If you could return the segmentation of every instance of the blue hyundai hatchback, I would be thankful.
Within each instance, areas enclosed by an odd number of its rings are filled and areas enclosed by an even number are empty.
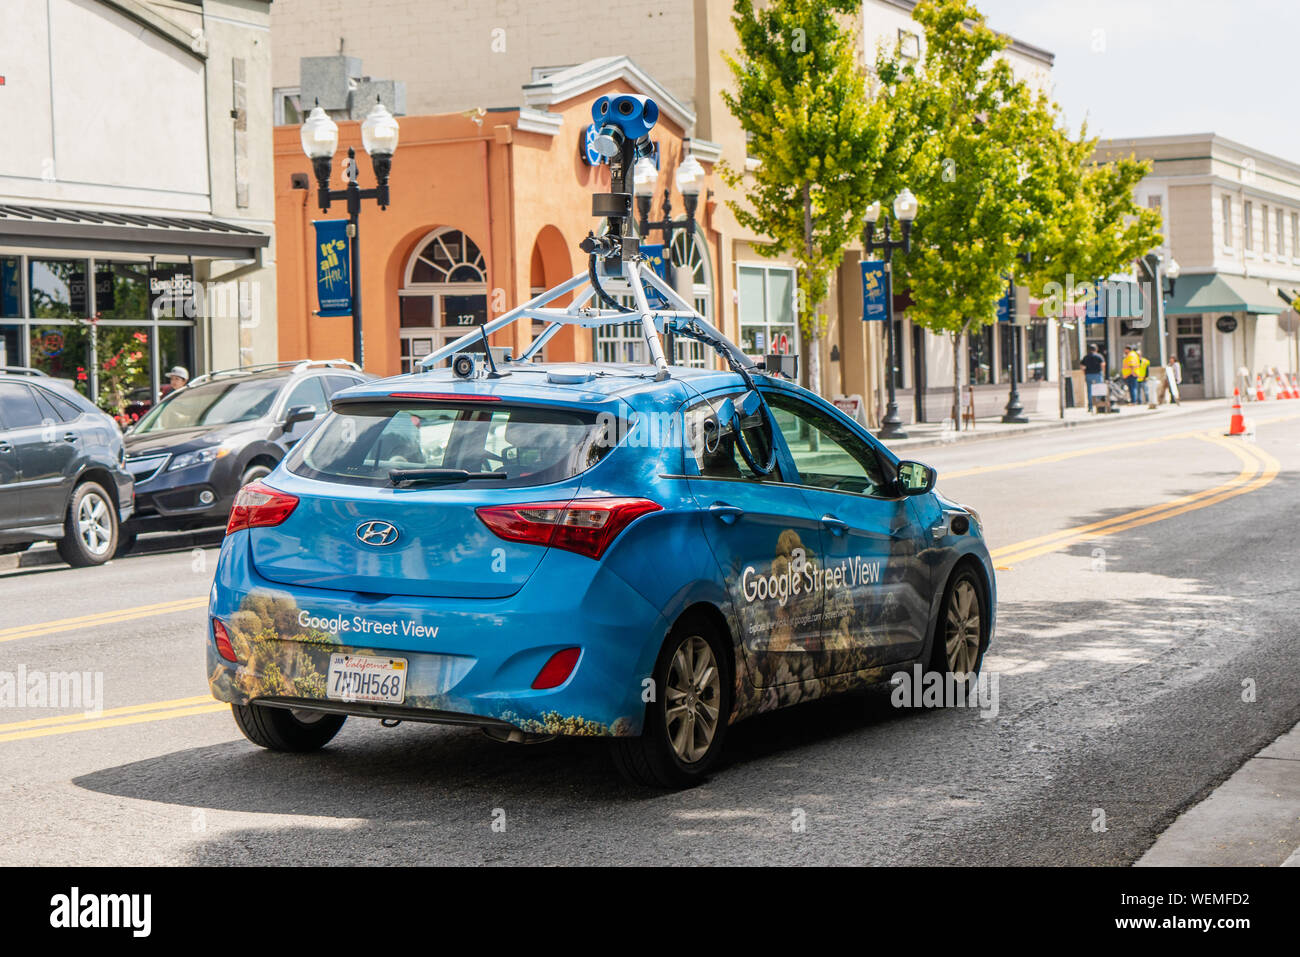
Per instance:
[[[265,478],[242,489],[233,508],[210,596],[209,684],[251,742],[274,750],[307,751],[326,745],[350,716],[477,726],[501,741],[528,741],[556,735],[608,736],[620,771],[644,785],[681,788],[700,780],[717,761],[728,726],[753,714],[880,682],[917,664],[959,683],[973,682],[994,626],[995,578],[976,514],[936,494],[932,468],[898,459],[851,419],[812,393],[772,374],[676,368],[669,377],[635,364],[563,366],[518,361],[506,375],[462,377],[443,369],[368,382],[336,394],[329,417]]]

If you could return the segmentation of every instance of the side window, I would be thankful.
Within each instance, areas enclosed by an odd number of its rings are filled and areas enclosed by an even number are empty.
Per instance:
[[[702,401],[688,408],[684,414],[685,455],[693,459],[703,477],[761,480],[748,466],[736,445],[736,436],[730,433],[719,436],[712,444],[705,439],[703,426],[706,419],[713,414],[716,406],[725,396],[717,396],[708,401]],[[770,449],[767,432],[758,416],[742,424],[746,441],[755,457],[766,460]]]
[[[41,389],[35,389],[37,396],[47,402],[64,422],[70,422],[81,416],[82,410],[66,399],[54,393]]]
[[[286,411],[296,406],[309,405],[320,415],[327,411],[328,407],[320,376],[312,376],[299,382],[294,386],[284,407]]]
[[[29,388],[22,383],[0,383],[0,419],[8,429],[15,429],[41,426],[44,418]]]
[[[324,377],[326,394],[331,397],[337,392],[358,384],[361,380],[353,377],[340,375],[327,375]]]
[[[799,483],[813,487],[872,496],[892,497],[878,457],[873,449],[831,416],[793,397],[777,393],[765,393],[774,417],[786,441],[799,474]]]

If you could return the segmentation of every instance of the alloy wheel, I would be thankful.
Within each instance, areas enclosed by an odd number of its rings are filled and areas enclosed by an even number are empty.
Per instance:
[[[686,763],[695,763],[704,757],[714,740],[720,718],[721,687],[719,668],[711,647],[700,635],[684,638],[673,654],[669,665],[665,700],[667,733],[677,758]]]
[[[974,584],[965,578],[956,583],[949,598],[946,620],[946,654],[949,672],[955,675],[963,676],[973,671],[978,660],[981,637],[980,605]]]
[[[96,556],[103,555],[109,547],[112,536],[112,527],[107,504],[99,494],[91,493],[84,496],[79,503],[77,520],[79,536],[90,553]]]

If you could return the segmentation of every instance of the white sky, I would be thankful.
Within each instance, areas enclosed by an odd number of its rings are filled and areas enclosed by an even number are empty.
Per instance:
[[[1213,132],[1300,163],[1300,117],[1296,108],[1296,46],[1300,39],[1300,3],[1295,0],[996,0],[974,0],[992,28],[1055,53],[1054,96],[1073,130],[1086,118],[1091,134],[1109,137]]]

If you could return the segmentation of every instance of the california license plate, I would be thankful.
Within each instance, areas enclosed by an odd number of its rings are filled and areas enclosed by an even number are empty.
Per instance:
[[[349,702],[371,702],[401,704],[404,700],[407,671],[407,659],[353,655],[335,652],[331,657],[328,675],[327,698]]]

